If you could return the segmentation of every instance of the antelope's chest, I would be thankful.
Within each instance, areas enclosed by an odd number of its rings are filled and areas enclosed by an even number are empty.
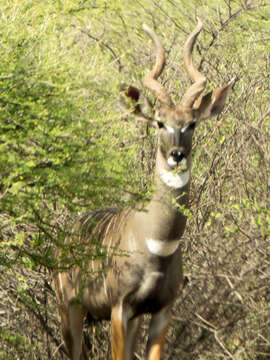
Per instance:
[[[146,272],[143,278],[139,288],[134,294],[134,310],[136,314],[147,313],[154,313],[159,311],[165,304],[169,302],[171,295],[170,287],[165,277],[165,274],[157,272]]]
[[[135,265],[129,264],[129,272],[127,268],[124,272],[125,276],[124,275],[121,281],[121,287],[124,297],[133,308],[134,314],[139,315],[143,313],[155,313],[174,300],[177,292],[178,286],[181,280],[181,271],[180,264],[177,264],[173,256],[163,261],[163,264],[153,262],[146,265]]]

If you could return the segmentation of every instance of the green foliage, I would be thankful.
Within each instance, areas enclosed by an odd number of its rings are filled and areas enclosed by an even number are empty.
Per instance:
[[[6,252],[10,246],[24,257],[29,256],[29,266],[40,263],[51,267],[49,242],[54,242],[65,235],[64,224],[59,218],[65,216],[74,216],[86,209],[95,209],[113,205],[124,206],[123,197],[127,191],[139,192],[138,179],[133,173],[136,168],[134,155],[136,143],[126,147],[123,153],[119,152],[120,145],[130,132],[128,124],[118,120],[119,115],[114,111],[115,91],[119,85],[119,77],[110,66],[111,56],[95,43],[85,46],[86,35],[80,30],[74,30],[72,22],[78,19],[70,14],[70,6],[74,6],[73,2],[57,9],[48,2],[42,6],[26,1],[21,3],[8,2],[4,10],[6,17],[2,27],[1,50],[0,138],[1,208],[1,217],[6,224],[12,224],[15,234],[20,231],[20,242],[17,234],[12,245],[2,234],[2,251]],[[133,171],[126,171],[130,165]],[[42,249],[41,255],[37,252]]]
[[[31,350],[31,346],[28,342],[26,338],[24,336],[17,333],[15,335],[0,331],[0,338],[1,338],[6,342],[9,347],[13,347],[17,349],[17,352],[21,354],[22,355],[30,350]],[[4,351],[0,351],[0,359],[2,360],[7,359],[6,354]]]
[[[86,211],[115,206],[124,207],[149,198],[153,168],[156,133],[152,130],[146,140],[144,127],[134,123],[132,116],[127,120],[122,119],[117,109],[120,83],[125,82],[141,88],[141,79],[154,60],[151,40],[143,34],[141,26],[144,22],[154,27],[163,40],[167,55],[167,65],[161,77],[176,103],[190,83],[182,66],[182,46],[188,33],[194,27],[196,15],[204,20],[204,30],[200,35],[194,61],[208,77],[207,90],[220,86],[236,75],[237,81],[222,115],[203,123],[198,127],[194,141],[191,209],[179,209],[187,215],[189,226],[186,232],[185,274],[192,279],[187,292],[177,305],[175,329],[166,358],[199,359],[269,359],[269,334],[267,330],[269,315],[269,238],[270,234],[269,191],[269,140],[270,132],[269,109],[269,47],[270,7],[265,1],[195,0],[188,1],[124,0],[66,1],[5,0],[1,6],[0,36],[0,273],[1,277],[0,300],[0,359],[28,358],[33,359],[60,358],[59,325],[55,317],[54,295],[49,283],[47,270],[56,267],[55,250],[63,249],[65,265],[79,264],[87,258],[104,258],[107,252],[96,244],[86,254],[83,248],[63,243],[78,215]],[[106,358],[105,350],[108,345],[103,329],[97,328],[98,347],[100,358]],[[69,255],[76,251],[76,258]]]

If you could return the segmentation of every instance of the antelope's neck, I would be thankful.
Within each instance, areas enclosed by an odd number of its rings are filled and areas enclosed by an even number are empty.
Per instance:
[[[183,212],[183,208],[188,206],[190,174],[190,168],[179,173],[171,170],[168,165],[163,163],[163,159],[158,152],[157,158],[155,180],[155,189],[151,200],[147,206],[145,211],[142,215],[142,225],[144,234],[144,238],[149,251],[155,255],[164,256],[168,256],[174,253],[178,247],[180,239],[184,231],[186,223],[186,217]]]
[[[179,169],[179,171],[170,169],[168,165],[164,160],[161,154],[158,151],[155,172],[155,187],[153,195],[148,207],[150,213],[155,211],[160,212],[159,221],[165,225],[171,224],[180,219],[184,216],[180,208],[188,206],[189,188],[191,174],[190,165],[190,161],[188,161],[187,168],[184,170]]]

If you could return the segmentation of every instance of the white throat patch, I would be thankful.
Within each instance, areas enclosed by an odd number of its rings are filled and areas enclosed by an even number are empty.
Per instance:
[[[179,174],[177,174],[171,171],[165,170],[164,169],[160,171],[160,177],[164,184],[173,189],[178,189],[182,188],[187,185],[190,179],[190,170],[188,169],[185,171]]]
[[[179,245],[179,240],[168,241],[164,241],[150,238],[146,238],[146,244],[149,251],[154,255],[160,256],[164,257],[172,255],[177,249]]]

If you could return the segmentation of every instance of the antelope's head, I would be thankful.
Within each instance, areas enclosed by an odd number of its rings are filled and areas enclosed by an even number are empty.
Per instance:
[[[192,61],[192,51],[197,37],[202,29],[202,22],[198,20],[197,26],[189,36],[184,46],[184,63],[188,74],[193,84],[184,94],[180,103],[175,105],[172,100],[170,95],[161,83],[157,80],[163,70],[165,63],[165,51],[158,37],[154,31],[144,24],[143,29],[151,38],[155,44],[156,52],[156,61],[151,71],[144,76],[143,80],[143,84],[156,98],[160,102],[160,107],[155,113],[154,119],[148,117],[143,114],[139,105],[136,106],[135,111],[139,120],[148,121],[156,125],[159,129],[159,152],[161,153],[168,170],[175,169],[180,165],[185,165],[190,162],[190,158],[192,143],[192,138],[194,130],[200,121],[208,118],[219,113],[223,108],[228,92],[233,85],[233,81],[227,85],[210,92],[204,96],[200,96],[206,87],[206,77],[195,68]],[[139,90],[131,86],[126,89],[126,96],[138,102],[140,94]]]

